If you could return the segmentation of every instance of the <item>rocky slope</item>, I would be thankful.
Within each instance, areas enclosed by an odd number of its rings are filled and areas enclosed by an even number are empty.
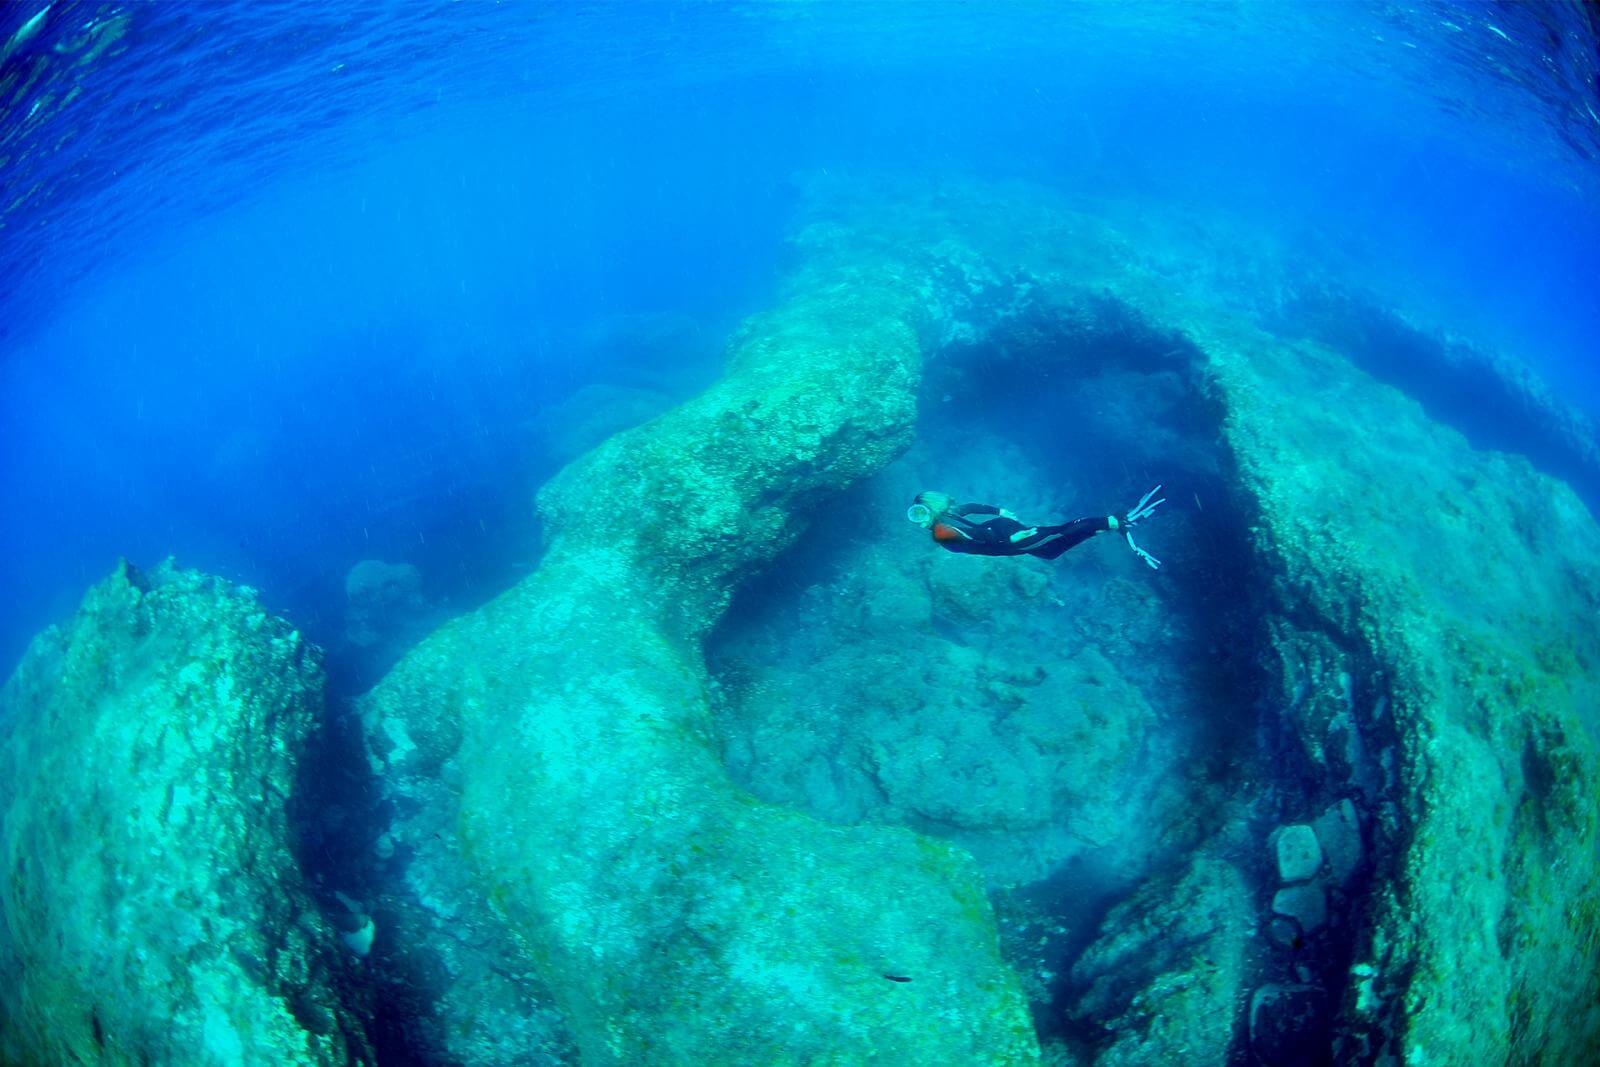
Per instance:
[[[145,576],[126,565],[89,592],[73,621],[39,636],[0,694],[0,903],[0,1063],[331,1065],[370,1061],[359,1011],[362,1001],[343,980],[340,941],[303,886],[290,845],[287,810],[296,786],[296,758],[322,707],[321,670],[316,653],[286,624],[265,614],[250,592],[167,564]]]
[[[1035,186],[848,180],[817,182],[794,235],[794,266],[778,302],[735,334],[724,376],[699,395],[594,445],[539,493],[547,544],[537,570],[497,599],[434,630],[305,753],[323,684],[314,654],[240,589],[166,567],[147,578],[125,569],[92,591],[74,622],[42,636],[0,697],[0,838],[6,923],[0,945],[0,1060],[183,1063],[1033,1063],[1576,1063],[1600,1056],[1599,630],[1600,528],[1570,488],[1534,463],[1587,464],[1587,455],[1531,427],[1547,398],[1527,388],[1488,448],[1414,376],[1381,373],[1390,331],[1339,328],[1341,288],[1290,254],[1217,227],[1066,202]],[[1119,511],[1160,480],[1170,501],[1145,538],[1167,567],[1150,572],[1115,539],[1101,536],[1052,563],[946,555],[901,517],[915,491],[938,488],[1044,519]]]
[[[706,393],[643,427],[615,437],[562,473],[539,497],[551,543],[536,574],[482,610],[452,622],[420,645],[362,704],[386,772],[396,748],[382,738],[407,737],[406,760],[460,782],[460,847],[476,891],[487,900],[562,1013],[583,1060],[596,1063],[789,1062],[891,1058],[920,1062],[1015,1063],[1037,1055],[1017,980],[999,957],[993,921],[971,862],[957,849],[897,828],[833,826],[753,799],[729,780],[713,746],[702,640],[742,580],[808,532],[813,508],[886,462],[909,441],[921,357],[912,298],[885,263],[801,270],[782,306],[749,322],[733,347],[727,375]]]

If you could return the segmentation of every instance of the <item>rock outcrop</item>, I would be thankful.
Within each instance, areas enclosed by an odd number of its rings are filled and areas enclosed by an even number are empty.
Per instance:
[[[1599,1050],[1600,820],[1595,712],[1600,706],[1600,585],[1600,529],[1569,487],[1536,472],[1521,457],[1473,451],[1455,431],[1430,421],[1416,402],[1352,369],[1337,353],[1312,345],[1288,347],[1246,332],[1215,338],[1197,330],[1230,416],[1226,426],[1244,486],[1259,503],[1257,532],[1284,614],[1345,650],[1343,663],[1303,681],[1349,707],[1349,716],[1313,714],[1292,721],[1312,751],[1350,751],[1346,732],[1361,734],[1365,758],[1328,760],[1340,785],[1375,779],[1380,870],[1347,1004],[1348,1018],[1374,1052],[1389,1048],[1406,1063],[1584,1062]]]
[[[1207,982],[1209,1010],[1229,1017],[1263,1063],[1309,1062],[1331,1057],[1333,1041],[1352,1055],[1435,1063],[1586,1061],[1600,1052],[1597,809],[1596,707],[1600,707],[1599,529],[1573,491],[1520,456],[1482,450],[1368,367],[1372,355],[1314,339],[1328,333],[1290,320],[1297,285],[1324,291],[1316,277],[1231,249],[1157,237],[1143,246],[1107,212],[1090,216],[1036,188],[948,185],[922,191],[843,183],[819,189],[800,247],[869,257],[890,249],[913,266],[935,349],[923,402],[961,405],[1012,380],[1091,399],[1060,418],[1061,432],[1141,421],[1160,448],[1117,439],[1105,458],[1129,468],[1158,463],[1238,517],[1230,541],[1200,527],[1185,531],[1212,555],[1185,562],[1240,602],[1236,649],[1248,663],[1234,692],[1212,691],[1209,715],[1233,715],[1233,729],[1263,738],[1261,749],[1231,757],[1240,806],[1202,805],[1197,812],[1242,849],[1245,820],[1271,815],[1249,848],[1267,862],[1251,886],[1264,938],[1224,980]],[[782,749],[740,725],[806,718],[817,699],[759,662],[745,661],[732,674],[757,716],[735,710],[728,748],[737,760],[754,745],[777,753],[778,791],[802,795],[816,786]],[[928,592],[868,574],[863,594],[926,629]],[[1027,765],[998,746],[949,744],[940,751],[952,781],[998,758],[1010,774]],[[1076,1025],[1122,1025],[1107,1003],[1064,989]],[[1496,439],[1541,460],[1539,427],[1506,426]],[[914,821],[894,807],[898,786],[860,806],[856,818]],[[864,752],[886,741],[870,712],[856,720]],[[1282,857],[1268,836],[1274,823],[1304,824]],[[1172,431],[1186,427],[1217,442],[1213,461]],[[1156,384],[1163,374],[1187,385],[1170,407]],[[976,808],[972,817],[1005,835],[1017,829]],[[952,416],[925,410],[947,444]],[[986,623],[965,639],[988,643],[1001,631]],[[863,690],[831,695],[840,706],[871,697]],[[851,661],[874,660],[872,645],[850,648]],[[897,652],[886,643],[875,656],[890,666]],[[1130,1002],[1157,995],[1160,976]]]
[[[249,591],[166,564],[145,576],[125,564],[88,594],[73,621],[38,636],[0,696],[0,1063],[89,1063],[328,1065],[371,1062],[356,1008],[361,1000],[342,989],[337,937],[302,886],[290,843],[288,816],[298,753],[322,706],[322,676],[317,654],[290,626],[266,614]]]
[[[548,542],[537,571],[419,642],[342,722],[360,746],[320,748],[324,765],[361,771],[306,837],[331,852],[334,928],[301,888],[285,812],[322,686],[314,654],[240,589],[165,567],[146,579],[125,568],[91,592],[77,620],[40,638],[0,697],[1,1062],[336,1063],[370,1059],[366,1033],[398,1058],[493,1065],[868,1062],[994,1064],[1072,1062],[1569,1064],[1600,1056],[1600,721],[1600,529],[1571,490],[1521,456],[1483,450],[1380,374],[1362,333],[1326,329],[1334,287],[1212,233],[1178,239],[1026,186],[855,184],[814,188],[783,297],[736,334],[725,376],[697,396],[599,441],[600,431],[538,497]],[[1110,537],[1052,564],[943,555],[898,517],[915,490],[982,491],[1031,515],[1105,514],[1163,479],[1173,491],[1150,543],[1170,564],[1156,577]],[[357,966],[373,978],[374,1012],[342,978]],[[1296,321],[1297,287],[1316,294],[1315,321]],[[1011,909],[1002,949],[988,894]]]
[[[538,572],[484,608],[445,626],[415,649],[362,703],[385,765],[394,751],[382,738],[407,737],[413,773],[427,763],[460,787],[460,844],[475,892],[489,902],[560,1009],[584,1060],[591,1063],[808,1062],[823,1059],[980,1063],[1028,1062],[1038,1053],[1017,980],[999,957],[993,920],[971,861],[957,849],[898,828],[829,826],[794,811],[760,803],[730,782],[713,745],[702,642],[741,582],[806,533],[814,507],[891,459],[910,439],[922,355],[914,295],[898,284],[894,262],[816,262],[794,279],[784,303],[747,324],[734,344],[727,375],[706,393],[638,429],[614,437],[562,473],[539,497],[550,541]]]
[[[345,581],[346,611],[346,640],[359,648],[366,649],[405,633],[414,626],[426,607],[420,572],[411,564],[369,560],[358,561],[347,573]]]

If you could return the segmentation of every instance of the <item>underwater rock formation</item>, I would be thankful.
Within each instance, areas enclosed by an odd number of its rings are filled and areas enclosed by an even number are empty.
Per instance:
[[[839,506],[861,540],[834,547],[822,558],[804,545],[772,581],[785,589],[758,588],[718,635],[713,652],[717,729],[725,761],[737,780],[768,801],[793,805],[834,823],[890,822],[939,836],[971,850],[990,883],[1035,882],[1084,850],[1098,850],[1132,871],[1150,845],[1133,813],[1158,808],[1173,798],[1159,783],[1180,732],[1160,733],[1155,709],[1101,645],[1149,641],[1167,624],[1150,586],[1127,581],[1118,558],[1104,560],[1113,573],[1065,589],[1044,561],[960,557],[931,551],[907,534],[902,511],[915,486],[907,471],[924,455],[920,447]],[[1017,461],[987,485],[1015,481],[1025,465]],[[946,460],[941,466],[966,473],[966,463]],[[1132,658],[1113,647],[1112,656],[1126,667]],[[1095,604],[1079,619],[1076,604]]]
[[[539,494],[549,544],[534,574],[421,641],[345,716],[295,769],[322,682],[303,644],[231,586],[167,569],[98,586],[71,627],[42,637],[4,694],[6,927],[0,954],[1,1058],[181,1061],[232,1036],[276,1062],[583,1063],[1030,1063],[1157,1063],[1577,1063],[1599,1055],[1600,827],[1595,709],[1600,706],[1600,529],[1570,489],[1534,466],[1553,452],[1533,433],[1526,457],[1487,451],[1372,367],[1371,330],[1335,331],[1325,280],[1234,244],[1216,249],[1031,187],[847,182],[813,188],[781,301],[735,336],[726,375],[701,395],[590,447]],[[1151,573],[1114,538],[1098,537],[1053,563],[946,555],[900,517],[912,493],[929,487],[987,499],[1041,520],[1116,511],[1159,480],[1171,499],[1148,539],[1167,567]],[[300,843],[323,857],[331,922],[318,917],[283,842],[291,770],[329,792]],[[335,804],[322,767],[354,778]]]
[[[805,1062],[819,1057],[973,1064],[1023,1062],[1038,1054],[1016,978],[999,958],[993,920],[971,861],[957,849],[897,828],[835,827],[753,799],[729,781],[713,747],[702,642],[740,582],[805,533],[814,507],[885,463],[908,442],[921,357],[911,295],[894,284],[892,264],[857,264],[847,270],[818,265],[799,274],[780,308],[751,320],[734,344],[728,374],[708,392],[643,427],[615,437],[563,472],[539,497],[551,541],[539,570],[516,588],[423,641],[363,702],[363,716],[383,738],[402,735],[460,789],[460,847],[478,891],[490,901],[555,999],[586,1063]]]
[[[75,619],[38,637],[0,694],[0,908],[0,1063],[305,1064],[370,1063],[354,996],[343,983],[334,934],[301,884],[287,829],[296,758],[322,704],[322,674],[316,652],[290,626],[266,614],[249,591],[168,564],[144,575],[125,564],[87,594]]]
[[[1595,1017],[1600,869],[1595,850],[1597,631],[1597,526],[1570,489],[1516,456],[1478,450],[1350,353],[1312,339],[1326,330],[1284,320],[1293,298],[1263,308],[1257,294],[1322,283],[1261,267],[1231,278],[1231,258],[1201,247],[1190,260],[1135,245],[1105,216],[1089,216],[1035,188],[944,185],[931,190],[842,182],[819,191],[797,243],[810,254],[900,255],[932,315],[921,433],[931,439],[920,480],[901,479],[901,502],[928,486],[988,494],[986,480],[934,481],[972,447],[951,426],[1008,382],[1055,398],[1058,419],[1051,443],[1095,464],[1156,471],[1159,479],[1199,489],[1189,524],[1170,512],[1159,527],[1202,549],[1162,574],[1206,579],[1167,598],[1176,607],[1208,585],[1236,598],[1234,629],[1210,627],[1211,654],[1234,648],[1243,664],[1177,718],[1228,725],[1193,754],[1226,773],[1189,783],[1195,832],[1226,828],[1229,845],[1262,857],[1246,886],[1261,935],[1220,978],[1180,961],[1172,972],[1105,978],[1141,1004],[1176,986],[1207,991],[1184,1012],[1232,1020],[1208,1047],[1273,1065],[1393,1056],[1407,1062],[1579,1062],[1600,1051],[1600,1018]],[[762,608],[775,630],[804,629],[792,667],[752,620],[738,618],[723,643],[722,730],[730,764],[757,792],[844,820],[907,822],[965,843],[985,829],[989,853],[1022,844],[1011,815],[973,805],[978,789],[945,789],[935,814],[896,806],[904,766],[873,790],[846,784],[854,752],[895,751],[894,701],[921,688],[903,648],[937,652],[952,630],[1002,663],[1017,641],[1008,603],[963,621],[958,606],[930,607],[932,588],[874,563],[854,563],[845,549],[820,603],[789,597]],[[1001,745],[968,728],[938,750],[946,781],[1003,784],[1040,734],[1010,718],[992,684],[979,675],[952,688],[1022,735]],[[1084,970],[1035,1010],[1064,1013],[1077,1037],[1096,1026],[1116,1035],[1089,1051],[1114,1060],[1149,1036],[1144,1024],[1082,986]],[[1111,665],[1168,711],[1174,688],[1155,684],[1148,646],[1129,658],[1102,640]],[[822,644],[820,664],[877,663],[873,671],[829,670],[842,685],[819,696],[800,683],[820,630],[848,635]],[[1015,410],[1015,392],[984,449],[993,453],[1040,436]],[[831,740],[795,745],[814,720],[835,731],[829,708],[865,707]],[[1548,453],[1538,429],[1504,429],[1500,439],[1537,461]],[[1270,827],[1298,823],[1298,855],[1278,855]],[[863,628],[853,604],[881,605],[887,621]],[[1159,810],[1138,836],[1172,839]],[[1159,1042],[1131,1056],[1159,1060],[1179,1050]],[[1040,500],[1037,482],[1001,502]],[[1087,545],[1061,563],[1085,573]],[[1077,813],[1065,803],[1050,820],[1067,828]],[[1233,516],[1208,529],[1199,516],[1220,510]],[[912,717],[938,734],[938,710]],[[1163,401],[1162,376],[1184,386]],[[943,668],[933,689],[962,675]],[[1138,906],[1159,917],[1160,897]]]
[[[1102,1067],[1171,1063],[1222,1064],[1228,1061],[1236,1023],[1233,1003],[1245,972],[1252,918],[1247,907],[1248,889],[1240,872],[1225,860],[1201,853],[1172,876],[1153,880],[1111,910],[1102,922],[1102,934],[1076,961],[1072,978],[1085,989],[1074,1010],[1103,1030],[1105,1041],[1092,1060]]]
[[[1336,353],[1309,345],[1290,348],[1243,332],[1213,340],[1215,381],[1232,413],[1227,429],[1243,483],[1260,503],[1257,534],[1282,610],[1306,644],[1323,635],[1344,653],[1319,675],[1287,679],[1306,690],[1287,712],[1311,751],[1351,751],[1351,731],[1382,753],[1342,760],[1347,785],[1380,776],[1375,797],[1381,866],[1346,1008],[1375,1053],[1389,1046],[1405,1061],[1460,1064],[1494,1061],[1570,1063],[1591,1059],[1600,1044],[1596,947],[1600,942],[1600,773],[1592,718],[1600,704],[1600,573],[1600,529],[1568,486],[1537,473],[1521,457],[1473,451],[1456,432],[1427,419],[1415,401],[1352,370]],[[1317,709],[1316,690],[1334,697],[1333,715],[1296,713]]]
[[[420,573],[413,565],[403,563],[395,564],[377,560],[362,560],[350,568],[345,578],[346,612],[346,638],[356,647],[369,648],[387,638],[404,631],[421,612],[425,604]]]

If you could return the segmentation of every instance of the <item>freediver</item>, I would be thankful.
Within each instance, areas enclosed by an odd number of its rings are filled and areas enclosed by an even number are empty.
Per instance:
[[[1007,509],[979,503],[958,503],[946,494],[927,490],[918,494],[906,512],[909,520],[930,531],[934,540],[944,548],[959,553],[998,556],[1030,555],[1052,560],[1101,531],[1121,532],[1130,548],[1152,568],[1159,568],[1161,562],[1134,542],[1132,529],[1151,515],[1166,498],[1151,500],[1162,488],[1158,484],[1125,514],[1079,518],[1057,525],[1026,525]],[[995,516],[980,522],[971,516]]]

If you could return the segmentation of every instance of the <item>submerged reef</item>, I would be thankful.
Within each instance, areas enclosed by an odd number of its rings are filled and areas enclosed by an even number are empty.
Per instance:
[[[753,799],[729,780],[712,743],[708,681],[700,643],[740,580],[803,535],[811,509],[887,461],[910,440],[920,362],[909,293],[856,273],[796,277],[784,305],[747,323],[718,385],[648,425],[615,437],[566,470],[539,495],[550,542],[539,569],[516,589],[424,640],[362,704],[386,768],[397,731],[460,785],[460,851],[475,885],[539,969],[585,1063],[802,1062],[839,1055],[957,1063],[1012,1062],[1034,1055],[1034,1038],[1017,980],[1003,962],[977,874],[960,850],[897,828],[835,826]]]
[[[1055,1063],[1060,1064],[1578,1063],[1600,1058],[1600,722],[1600,528],[1578,495],[1596,463],[1576,421],[1503,357],[1472,357],[1474,394],[1514,397],[1489,437],[1440,386],[1384,368],[1393,351],[1479,352],[1414,309],[1389,314],[1271,242],[1114,203],[1077,203],[1031,186],[848,178],[810,184],[778,301],[736,331],[721,379],[675,405],[666,391],[582,395],[549,416],[544,449],[574,459],[537,494],[546,542],[537,567],[513,588],[391,656],[395,667],[311,734],[322,678],[304,644],[226,584],[168,569],[148,581],[124,571],[94,591],[72,627],[43,635],[4,693],[6,910],[0,1058],[183,1061],[166,1018],[269,998],[255,1017],[290,1062],[489,1064]],[[1171,499],[1146,538],[1167,566],[1153,573],[1110,536],[1051,562],[944,554],[901,516],[924,488],[1002,504],[1037,522],[1120,511],[1158,481]],[[203,724],[206,758],[147,732],[181,715]],[[147,886],[138,930],[115,922],[116,877]],[[411,638],[384,573],[371,568],[388,632]],[[207,806],[173,843],[163,811],[200,794]],[[203,944],[160,932],[216,910]],[[247,767],[274,787],[223,785]],[[106,763],[64,769],[86,744]],[[69,779],[90,799],[46,788]]]
[[[267,615],[248,591],[167,564],[145,575],[126,565],[89,592],[74,620],[37,638],[0,695],[0,908],[0,1062],[15,1064],[102,1063],[314,1065],[370,1062],[359,1014],[364,997],[343,976],[333,931],[304,887],[291,846],[288,809],[295,783],[296,757],[321,712],[322,675],[316,652],[288,625]]]
[[[1176,583],[1166,595],[1173,650],[1195,669],[1198,650],[1230,648],[1239,669],[1215,673],[1185,719],[1222,728],[1184,749],[1212,771],[1186,786],[1185,833],[1212,836],[1195,850],[1244,870],[1261,936],[1235,967],[1224,949],[1148,977],[1115,976],[1126,1005],[1149,1005],[1160,990],[1213,988],[1151,1017],[1141,1063],[1188,1058],[1193,1032],[1173,1012],[1232,1018],[1232,1047],[1268,1064],[1344,1060],[1577,1062],[1594,1056],[1600,1040],[1596,1003],[1596,730],[1600,533],[1574,491],[1517,455],[1480,451],[1402,392],[1367,373],[1368,353],[1336,349],[1258,294],[1327,287],[1319,277],[1261,264],[1242,275],[1226,256],[1146,254],[1108,220],[1025,187],[851,188],[842,183],[818,188],[814,221],[797,240],[827,256],[861,245],[921,256],[939,353],[929,361],[921,483],[944,477],[968,408],[999,419],[991,436],[1049,462],[1065,448],[1079,468],[1120,467],[1124,494],[1138,491],[1146,471],[1199,490],[1187,524],[1168,523],[1196,552],[1174,566],[1206,580]],[[1106,975],[1081,963],[1039,1018],[1085,1056],[1121,1058],[1140,1024],[1099,992]],[[1120,655],[1108,643],[1110,663],[1165,710],[1181,702],[1145,647]],[[943,796],[945,807],[973,804],[995,745],[945,746],[941,762],[981,773]],[[1307,836],[1281,824],[1309,823],[1323,859],[1263,867],[1274,846]],[[1097,605],[1081,559],[1063,559],[1075,624]],[[1018,417],[1007,385],[1038,395],[1059,418],[1047,430]],[[984,659],[1003,662],[1012,643],[1001,612],[964,642],[999,638]],[[1171,839],[1171,824],[1135,801],[1128,814],[1152,844]],[[1127,934],[1114,908],[1085,961]],[[939,642],[959,614],[933,615],[918,643]],[[894,789],[866,802],[865,818],[892,817]],[[762,719],[782,714],[783,692],[762,690]],[[943,678],[946,701],[983,691]],[[841,706],[893,688],[829,694]],[[744,662],[744,684],[761,685],[771,672]],[[1536,426],[1522,433],[1536,459],[1546,439]],[[1167,864],[1156,850],[1141,877],[1162,877]],[[1519,441],[1514,418],[1501,427],[1501,443]],[[997,695],[992,718],[1015,725]],[[1105,497],[1094,493],[1074,504],[1080,514]],[[1214,929],[1245,929],[1236,912]],[[1126,878],[1130,850],[1113,853]]]
[[[358,648],[365,650],[381,643],[393,643],[403,635],[408,623],[424,614],[427,603],[423,594],[420,572],[410,564],[393,564],[377,560],[361,560],[348,571],[345,580],[345,639]]]

